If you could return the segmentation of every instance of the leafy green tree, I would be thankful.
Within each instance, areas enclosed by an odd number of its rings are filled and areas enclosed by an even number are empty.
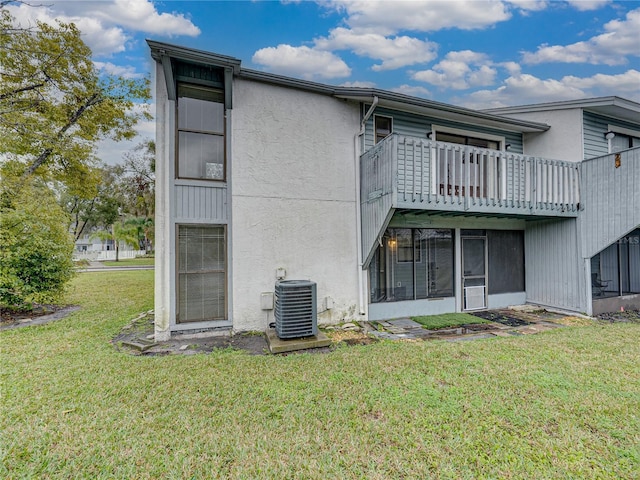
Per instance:
[[[0,0],[0,153],[0,211],[2,215],[0,266],[0,303],[14,306],[56,298],[62,291],[71,274],[71,258],[73,245],[67,230],[70,220],[61,209],[51,186],[58,183],[63,185],[65,194],[85,200],[95,198],[101,177],[95,152],[97,142],[109,138],[114,140],[131,139],[136,135],[134,128],[139,120],[151,118],[146,108],[150,93],[148,79],[136,80],[100,74],[91,60],[91,52],[75,25],[59,22],[56,26],[38,22],[31,26],[19,26],[5,7],[8,2]]]
[[[97,142],[106,138],[117,140],[133,138],[136,134],[134,127],[139,120],[152,118],[139,101],[145,102],[150,98],[149,79],[137,80],[99,74],[91,59],[91,50],[82,40],[80,32],[75,25],[59,22],[55,27],[38,21],[33,28],[17,28],[15,20],[0,4],[0,147],[0,151],[5,152],[11,162],[17,163],[22,177],[38,176],[48,180],[54,179],[63,182],[73,193],[88,194],[98,181],[91,167],[95,165],[94,151]]]
[[[66,284],[72,277],[74,269],[71,257],[74,244],[66,228],[68,221],[66,215],[56,201],[51,190],[40,182],[30,182],[20,188],[11,206],[0,205],[0,303],[13,309],[29,309],[33,303],[48,303],[58,301]]]
[[[120,243],[124,243],[135,248],[139,248],[138,239],[138,233],[136,225],[129,225],[119,222],[115,222],[109,230],[103,230],[95,232],[92,236],[92,238],[96,238],[102,241],[113,241],[115,248],[116,256],[115,261],[119,261],[119,251]]]
[[[125,224],[136,228],[139,248],[148,254],[152,250],[154,227],[154,222],[153,218],[147,217],[133,217],[125,221]]]
[[[121,167],[106,166],[99,169],[101,178],[95,190],[95,195],[89,198],[68,191],[64,185],[59,186],[60,196],[60,204],[70,217],[69,229],[72,233],[75,241],[79,240],[82,236],[98,229],[108,229],[119,217],[119,213],[125,208],[125,199],[120,187],[122,183],[120,179]]]

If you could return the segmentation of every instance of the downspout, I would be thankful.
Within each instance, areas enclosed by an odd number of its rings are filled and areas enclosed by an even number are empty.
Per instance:
[[[361,150],[360,137],[365,134],[365,127],[366,123],[373,113],[379,101],[378,97],[374,95],[372,104],[361,121],[360,129],[354,137],[355,186],[356,200],[356,230],[357,244],[358,270],[357,274],[358,282],[359,306],[359,311],[360,315],[366,315],[367,311],[366,307],[367,303],[366,297],[363,266],[363,260],[362,237],[361,230],[362,226],[361,213],[361,197],[360,190],[361,186],[360,171],[360,160]]]

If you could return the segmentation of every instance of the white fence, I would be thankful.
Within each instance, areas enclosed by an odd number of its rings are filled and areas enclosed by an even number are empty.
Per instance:
[[[97,261],[114,261],[116,258],[116,250],[106,250],[108,251],[90,252],[74,252],[73,257],[74,261],[82,260]],[[145,250],[128,250],[122,251],[121,249],[118,253],[118,259],[132,259],[146,254]]]

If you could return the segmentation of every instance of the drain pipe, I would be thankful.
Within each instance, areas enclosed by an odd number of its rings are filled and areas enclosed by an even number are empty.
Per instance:
[[[379,101],[378,96],[373,96],[372,104],[361,121],[360,129],[354,137],[355,173],[356,214],[356,230],[357,244],[358,270],[357,274],[358,282],[359,308],[360,315],[367,315],[367,309],[366,307],[367,303],[365,288],[363,265],[363,260],[362,237],[361,230],[362,226],[361,213],[361,195],[360,190],[361,186],[360,171],[360,156],[361,152],[360,141],[360,137],[364,135],[366,123],[373,113]]]

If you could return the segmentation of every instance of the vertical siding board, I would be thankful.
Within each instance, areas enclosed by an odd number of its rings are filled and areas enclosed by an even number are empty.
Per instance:
[[[178,222],[186,222],[190,221],[197,222],[227,223],[227,190],[226,186],[217,186],[213,187],[186,185],[176,185],[174,191],[176,208],[175,217]]]
[[[435,117],[425,116],[394,110],[382,107],[377,107],[375,111],[375,115],[388,116],[393,118],[393,132],[401,135],[405,135],[425,139],[427,133],[432,130],[432,123],[440,126],[474,131],[475,132],[501,136],[505,136],[505,143],[511,144],[510,151],[517,153],[523,153],[523,148],[522,135],[516,132],[510,132],[479,126],[471,126],[467,124],[454,122]],[[374,114],[368,120],[365,126],[365,152],[374,147]],[[369,105],[365,105],[365,110],[369,108]]]
[[[620,168],[615,168],[615,153],[587,160],[582,163],[581,182],[581,199],[582,209],[580,213],[583,229],[582,237],[583,257],[590,258],[632,230],[640,225],[640,196],[638,192],[640,183],[640,148],[636,148],[619,153],[621,162]]]
[[[528,224],[525,233],[525,250],[527,301],[540,304],[576,310],[582,310],[579,285],[580,265],[577,247],[576,219],[561,219],[557,220],[532,222]]]

